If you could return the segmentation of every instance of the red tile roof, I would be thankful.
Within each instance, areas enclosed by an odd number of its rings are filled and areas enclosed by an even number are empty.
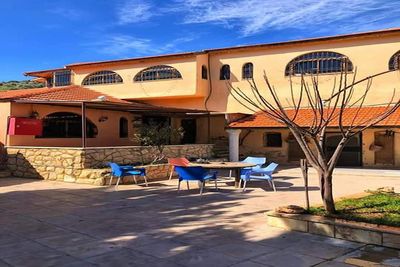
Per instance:
[[[130,102],[109,96],[104,94],[84,87],[72,85],[72,86],[59,87],[55,88],[40,88],[30,89],[12,90],[8,91],[0,92],[0,101],[11,101],[15,100],[36,101],[49,101],[84,102],[89,102],[97,99],[101,96],[104,96],[107,102],[119,104],[132,104]]]
[[[230,123],[228,127],[231,128],[281,128],[286,126],[284,124],[262,112],[259,112],[254,114]],[[364,107],[360,109],[358,115],[356,115],[358,108],[346,108],[343,114],[343,126],[350,126],[354,117],[356,117],[355,121],[353,125],[358,125],[363,126],[369,121],[385,111],[386,107],[381,106],[377,107]],[[296,123],[302,127],[309,127],[313,122],[314,114],[312,109],[300,109],[295,121]],[[400,126],[400,109],[397,109],[394,113],[384,120],[375,125],[377,126]],[[339,122],[337,116],[328,126],[331,127],[338,127]],[[296,111],[292,109],[287,111],[289,117],[293,117]],[[334,112],[339,112],[339,108],[338,110]]]

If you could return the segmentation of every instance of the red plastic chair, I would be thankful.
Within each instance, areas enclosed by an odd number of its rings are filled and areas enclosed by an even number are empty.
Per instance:
[[[171,166],[170,171],[169,180],[171,180],[173,175],[175,166],[185,167],[189,166],[189,160],[185,158],[169,158],[168,161],[169,165]]]

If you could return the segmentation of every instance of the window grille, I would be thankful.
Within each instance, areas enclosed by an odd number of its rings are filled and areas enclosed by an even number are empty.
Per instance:
[[[223,65],[220,70],[220,80],[229,80],[230,78],[230,66],[228,65]]]
[[[56,71],[54,74],[54,86],[58,87],[59,86],[67,86],[71,84],[71,71],[69,70],[64,70],[60,71]]]
[[[287,65],[285,72],[286,76],[294,75],[309,74],[323,74],[344,72],[348,72],[353,70],[353,65],[351,61],[345,56],[341,54],[334,52],[311,52],[313,53],[308,53],[295,58]]]
[[[400,69],[400,51],[397,52],[390,58],[389,63],[389,70],[393,70]]]
[[[251,63],[247,63],[243,65],[242,72],[242,78],[245,79],[252,79],[253,77],[253,64]]]
[[[58,112],[47,115],[43,119],[43,132],[41,138],[82,138],[82,119],[81,115],[73,113],[67,112]],[[95,124],[90,121],[91,120],[86,119],[86,138],[94,138],[97,136],[98,130]]]
[[[136,82],[145,81],[157,80],[174,79],[178,79],[182,78],[182,76],[180,72],[176,69],[170,66],[164,65],[156,65],[158,66],[153,66],[145,69],[141,71],[134,77],[134,81]]]
[[[123,81],[122,77],[118,74],[112,71],[99,71],[88,75],[84,80],[83,79],[82,85],[92,85],[107,84],[111,84],[122,83]]]

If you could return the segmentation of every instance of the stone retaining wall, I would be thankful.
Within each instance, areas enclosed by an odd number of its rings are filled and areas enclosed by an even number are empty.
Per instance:
[[[394,248],[400,249],[400,227],[395,227],[358,222],[312,215],[304,214],[287,214],[270,211],[272,212],[267,212],[268,225],[285,229],[332,237],[345,240],[384,246]]]
[[[7,147],[7,167],[15,177],[30,178],[34,178],[100,185],[107,183],[109,170],[104,168],[108,162],[115,162],[119,164],[130,164],[140,162],[144,159],[144,162],[151,160],[151,155],[155,153],[151,148],[142,146],[135,146],[131,147],[90,148],[83,149],[79,148],[29,147]],[[212,151],[213,145],[209,144],[195,144],[191,145],[174,145],[166,146],[164,153],[167,157],[208,158],[212,157]],[[160,179],[166,177],[168,165],[162,164],[160,165],[153,165],[148,171],[148,175],[149,179],[155,178]]]

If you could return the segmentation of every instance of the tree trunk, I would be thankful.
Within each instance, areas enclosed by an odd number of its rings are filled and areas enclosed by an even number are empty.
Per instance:
[[[325,209],[329,214],[333,214],[336,213],[335,205],[333,197],[332,177],[332,173],[331,173],[327,171],[319,174],[320,175],[321,193],[322,198]]]

